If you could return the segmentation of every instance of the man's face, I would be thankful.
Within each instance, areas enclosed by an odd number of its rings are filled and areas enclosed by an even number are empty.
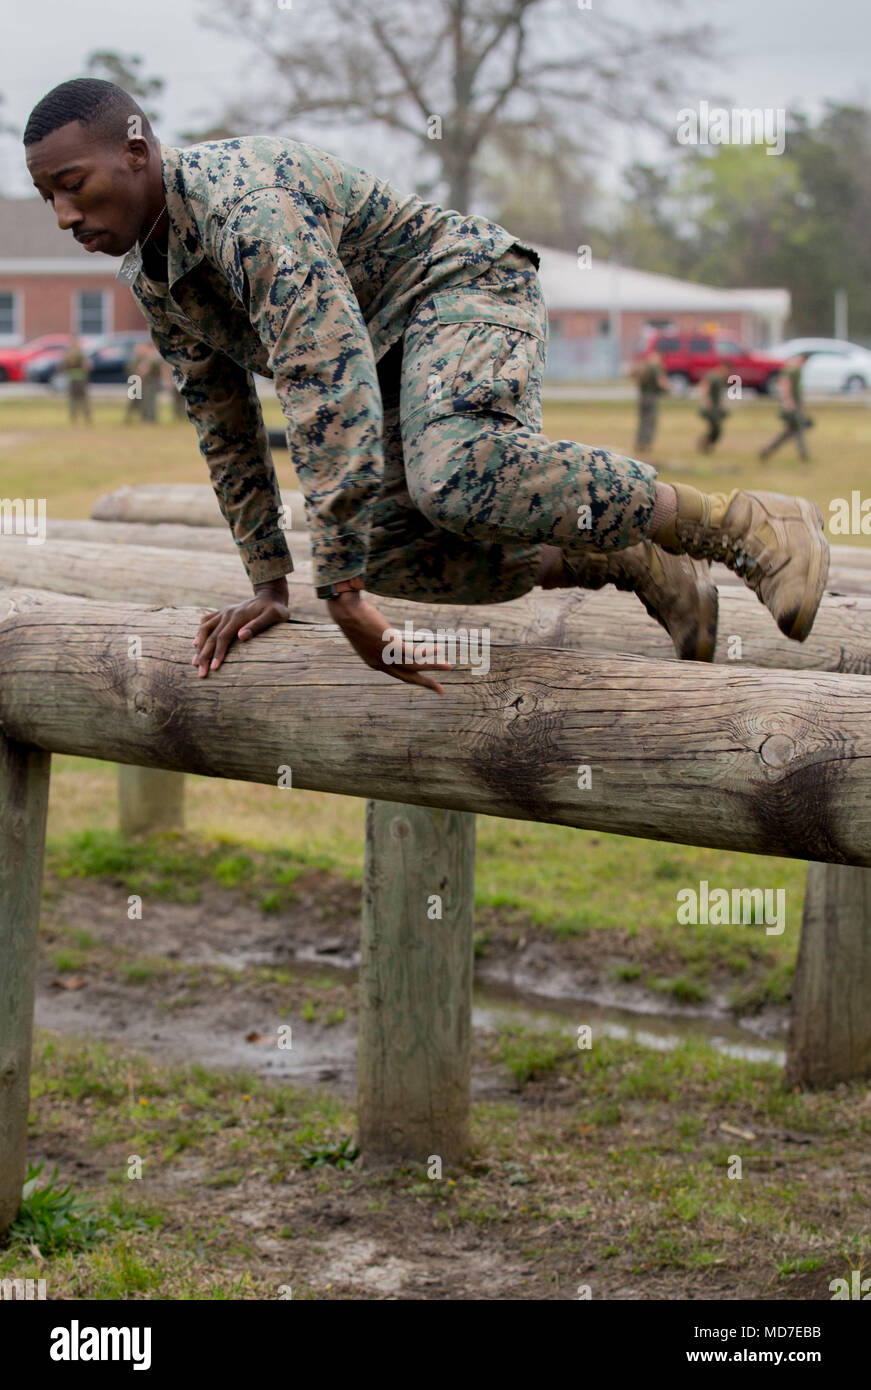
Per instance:
[[[148,213],[150,184],[153,180],[155,154],[144,139],[124,141],[119,147],[102,144],[78,122],[74,121],[52,132],[42,140],[27,147],[27,165],[35,186],[44,200],[51,202],[60,228],[71,232],[86,249],[114,256],[124,255],[136,242]]]

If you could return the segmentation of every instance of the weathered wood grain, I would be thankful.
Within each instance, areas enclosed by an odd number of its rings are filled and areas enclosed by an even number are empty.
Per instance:
[[[540,647],[492,646],[487,675],[460,668],[444,674],[446,696],[402,684],[363,665],[339,633],[294,623],[269,630],[249,644],[236,644],[222,670],[201,680],[189,660],[198,610],[149,609],[13,588],[0,595],[0,726],[9,738],[63,753],[274,784],[283,765],[291,765],[294,787],[592,828],[655,839],[871,866],[871,684],[859,676],[819,672],[788,672],[601,656]],[[578,767],[591,767],[592,787],[579,790]]]
[[[378,1159],[451,1162],[463,1158],[468,1140],[472,995],[475,817],[461,812],[369,800],[366,813],[366,838],[359,988],[358,1111],[360,1144],[367,1162]]]
[[[19,1210],[26,1169],[26,1145],[37,934],[39,918],[50,767],[50,753],[20,743],[0,733],[0,1235],[4,1234]]]
[[[93,598],[170,605],[200,604],[209,608],[236,603],[252,592],[238,557],[179,550],[169,561],[165,550],[61,540],[30,546],[23,536],[1,536],[0,541],[0,585],[22,585]],[[589,652],[628,652],[666,660],[675,658],[669,635],[648,615],[636,597],[609,587],[601,590],[537,590],[511,603],[477,606],[418,604],[372,595],[372,600],[390,623],[401,627],[406,622],[429,628],[489,628],[494,639],[524,645],[533,644]],[[825,597],[808,641],[799,644],[784,637],[755,595],[745,588],[720,588],[720,616],[716,659],[739,669],[750,666],[871,673],[871,597]],[[302,561],[288,578],[291,613],[300,621],[329,622],[328,606],[313,593],[310,566]],[[735,639],[740,638],[740,659],[734,659]]]
[[[201,526],[228,528],[211,485],[181,483],[124,486],[98,498],[92,509],[91,517],[95,520],[153,523],[165,522]],[[294,490],[282,491],[282,501],[286,508],[291,530],[307,529],[303,493]]]
[[[198,526],[169,522],[137,522],[49,519],[47,530],[49,541],[79,541],[153,547],[175,550],[201,550],[237,556],[238,551],[229,528]],[[834,553],[826,592],[836,594],[859,594],[871,596],[871,569],[845,567]],[[295,564],[311,562],[310,534],[305,529],[294,529],[289,535],[289,543]],[[718,563],[712,570],[716,584],[741,589],[745,588],[742,579]]]
[[[869,1022],[871,987],[871,874],[866,868],[822,863],[809,863],[799,955],[793,987],[785,1077],[786,1083],[814,1087],[825,1087],[871,1075],[871,1026]]]
[[[47,542],[52,543],[57,540],[108,543],[120,545],[142,545],[164,549],[187,549],[236,555],[237,549],[229,528],[201,527],[176,523],[156,523],[59,519],[49,518],[47,525]]]

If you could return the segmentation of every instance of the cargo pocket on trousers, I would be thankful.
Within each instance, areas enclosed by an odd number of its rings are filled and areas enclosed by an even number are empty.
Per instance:
[[[545,362],[547,320],[543,300],[526,306],[500,303],[496,294],[455,289],[436,293],[432,300],[437,321],[436,360],[443,365],[428,376],[425,402],[414,411],[416,427],[443,416],[489,412],[510,416],[524,426],[541,429],[541,387]],[[407,411],[402,424],[410,417]]]

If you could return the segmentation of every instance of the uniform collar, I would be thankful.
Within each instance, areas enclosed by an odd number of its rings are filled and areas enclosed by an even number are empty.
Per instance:
[[[169,289],[205,257],[198,227],[189,207],[189,194],[186,189],[180,149],[161,145],[161,154],[163,183],[169,220],[168,237],[168,281]]]

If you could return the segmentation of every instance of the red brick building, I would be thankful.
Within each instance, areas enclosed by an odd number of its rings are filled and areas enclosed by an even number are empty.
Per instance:
[[[0,346],[16,346],[42,334],[69,332],[89,336],[128,330],[143,331],[144,319],[128,287],[114,279],[119,262],[98,253],[87,253],[74,239],[71,232],[60,232],[50,206],[38,198],[8,199],[0,197]]]

